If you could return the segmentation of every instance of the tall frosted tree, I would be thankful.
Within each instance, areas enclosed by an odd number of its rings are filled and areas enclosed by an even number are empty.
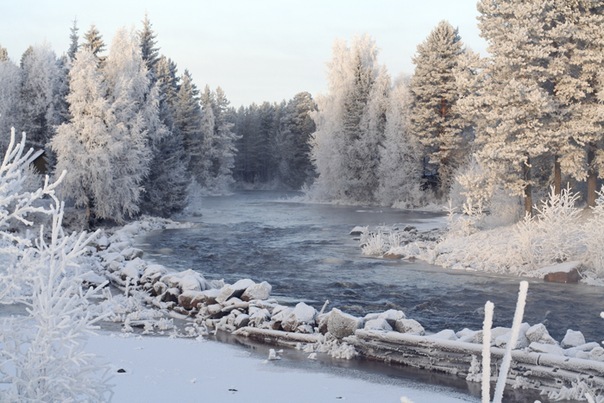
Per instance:
[[[21,69],[7,57],[6,53],[5,56],[0,58],[0,149],[3,153],[9,143],[10,139],[9,135],[11,127],[16,127],[19,123],[19,104],[21,84]],[[3,54],[2,49],[5,49],[0,47],[0,54]]]
[[[478,157],[482,164],[512,193],[524,196],[525,211],[531,212],[533,179],[531,175],[531,167],[534,160],[548,152],[552,137],[548,124],[556,110],[555,101],[541,82],[546,65],[545,61],[549,56],[552,49],[542,46],[543,29],[542,6],[538,1],[483,1],[478,2],[480,34],[487,40],[489,54],[482,73],[481,87],[470,96],[476,113],[476,141],[479,146]]]
[[[180,81],[180,84],[176,98],[174,117],[174,124],[183,137],[184,147],[188,156],[188,171],[191,176],[194,176],[196,172],[200,172],[203,168],[202,137],[202,131],[201,127],[202,119],[202,112],[199,100],[199,91],[197,87],[193,82],[191,74],[185,69]]]
[[[21,63],[20,118],[20,129],[27,133],[28,144],[37,149],[47,149],[47,144],[54,133],[53,126],[57,121],[55,106],[55,99],[58,88],[59,71],[56,56],[48,44],[29,47],[22,56]],[[41,172],[47,172],[47,157],[42,156],[34,163]]]
[[[115,211],[104,206],[105,200],[112,198],[116,185],[112,167],[114,156],[111,152],[117,139],[113,130],[115,119],[110,112],[110,106],[106,98],[107,90],[105,81],[99,68],[96,56],[88,48],[83,48],[77,53],[70,72],[70,91],[68,96],[69,108],[72,120],[57,127],[56,135],[51,142],[51,146],[57,157],[56,174],[68,170],[60,188],[60,194],[63,199],[73,201],[76,207],[86,209],[88,220],[92,222],[99,218],[110,218]],[[119,212],[118,218],[123,217],[123,213]]]
[[[314,178],[314,168],[310,155],[310,138],[317,128],[310,114],[317,112],[317,106],[310,93],[302,92],[295,95],[287,104],[279,122],[279,130],[276,141],[277,150],[279,179],[281,183],[292,189],[300,189],[303,185],[311,183]]]
[[[145,15],[142,28],[138,33],[138,39],[142,58],[146,66],[152,95],[157,90],[157,110],[159,121],[154,124],[159,126],[161,136],[150,136],[150,143],[152,156],[148,175],[144,178],[143,185],[145,190],[140,201],[141,212],[155,215],[168,216],[183,209],[186,203],[186,189],[190,182],[187,170],[188,160],[185,153],[182,135],[174,123],[176,96],[178,89],[178,82],[176,65],[169,59],[160,56],[155,33],[149,18]]]
[[[379,184],[375,199],[381,204],[387,206],[419,206],[422,202],[422,193],[420,189],[423,168],[422,153],[422,146],[412,130],[410,122],[412,96],[409,89],[409,79],[401,78],[396,83],[388,99],[388,107],[387,111],[384,141],[380,149],[380,163],[378,171]]]
[[[214,133],[212,146],[213,152],[213,157],[211,161],[211,188],[214,194],[223,194],[229,191],[230,187],[234,182],[233,173],[236,150],[236,141],[238,137],[234,131],[234,124],[227,97],[221,87],[217,87],[214,96]]]
[[[216,123],[214,94],[210,90],[209,86],[206,85],[200,97],[201,113],[201,138],[199,139],[200,149],[200,162],[197,170],[193,173],[195,178],[202,187],[206,189],[211,188],[212,176],[212,166],[216,151],[214,147],[215,129]]]
[[[388,81],[387,72],[377,64],[377,49],[374,40],[367,35],[353,38],[350,48],[343,42],[336,42],[333,49],[333,58],[329,65],[329,93],[317,100],[319,112],[314,116],[317,129],[312,140],[312,155],[318,175],[310,194],[315,198],[348,202],[372,202],[377,185],[377,167],[379,163],[379,150],[378,146],[383,139],[383,131],[385,118],[384,99],[387,95]]]
[[[438,195],[442,196],[448,193],[454,171],[459,166],[465,155],[466,149],[464,138],[465,123],[457,109],[458,92],[454,72],[458,64],[460,55],[464,52],[463,45],[457,29],[445,21],[441,21],[428,36],[425,41],[418,45],[416,54],[413,60],[415,67],[415,71],[411,81],[412,104],[410,122],[415,133],[424,147],[428,162],[437,168],[439,189]]]
[[[97,27],[93,24],[89,29],[84,35],[84,42],[81,46],[91,51],[99,60],[103,60],[103,56],[99,54],[105,51],[106,46],[104,41]]]
[[[77,25],[77,20],[74,19],[72,26],[70,29],[70,34],[69,38],[70,40],[70,44],[69,48],[67,52],[68,57],[72,60],[74,59],[77,52],[79,48],[79,29]]]

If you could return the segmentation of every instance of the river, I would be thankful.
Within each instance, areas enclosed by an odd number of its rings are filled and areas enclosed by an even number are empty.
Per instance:
[[[482,329],[484,303],[489,300],[495,304],[494,326],[511,326],[520,279],[474,272],[448,270],[418,261],[413,262],[364,257],[357,240],[348,234],[355,225],[367,226],[399,224],[416,226],[420,230],[440,227],[445,222],[441,213],[410,211],[378,207],[340,206],[292,202],[290,198],[297,193],[258,191],[244,191],[231,196],[203,198],[199,207],[182,219],[198,223],[193,228],[164,230],[149,234],[144,241],[146,256],[168,267],[179,269],[193,268],[209,279],[222,279],[231,283],[243,278],[269,282],[273,287],[272,296],[284,304],[303,301],[320,309],[326,300],[330,301],[328,308],[335,307],[357,316],[389,309],[401,309],[410,318],[417,319],[430,333],[446,329],[460,330],[464,328]],[[531,324],[544,323],[553,337],[561,341],[568,328],[582,331],[588,341],[601,341],[604,324],[599,314],[604,308],[601,288],[574,284],[553,284],[531,278],[524,321]]]

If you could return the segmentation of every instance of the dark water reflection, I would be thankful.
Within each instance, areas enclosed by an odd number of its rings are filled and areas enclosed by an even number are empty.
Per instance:
[[[200,272],[208,279],[225,279],[228,283],[243,278],[270,282],[273,287],[272,295],[283,302],[305,301],[319,309],[327,299],[331,305],[358,316],[391,308],[403,310],[408,316],[419,321],[429,331],[438,331],[447,328],[458,330],[465,328],[478,329],[482,327],[484,303],[490,299],[495,305],[495,326],[511,326],[517,296],[519,279],[477,273],[446,270],[420,262],[389,261],[362,256],[357,240],[347,234],[355,225],[408,224],[422,229],[437,228],[443,222],[441,214],[370,207],[357,207],[308,204],[279,200],[290,195],[271,192],[244,192],[233,196],[205,198],[199,211],[202,217],[185,217],[200,224],[194,228],[167,230],[151,234],[144,240],[147,257],[173,268],[191,268]],[[604,308],[603,289],[594,287],[545,283],[539,280],[531,280],[524,321],[534,324],[544,322],[554,338],[561,340],[568,328],[582,331],[588,340],[600,341],[604,335],[604,322],[598,315]]]

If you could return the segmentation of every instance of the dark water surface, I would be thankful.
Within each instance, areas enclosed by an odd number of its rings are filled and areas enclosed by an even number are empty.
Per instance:
[[[230,283],[243,278],[269,282],[273,287],[272,296],[284,303],[303,301],[319,309],[327,299],[331,302],[328,308],[337,307],[346,312],[359,316],[388,309],[401,309],[409,317],[417,320],[429,331],[434,332],[449,328],[456,331],[466,328],[482,329],[484,303],[489,300],[495,304],[494,326],[511,326],[520,279],[472,272],[447,270],[421,262],[394,261],[362,256],[358,241],[348,234],[354,226],[405,224],[427,229],[440,227],[444,221],[441,214],[372,207],[355,207],[297,203],[285,199],[296,194],[250,191],[226,197],[204,197],[200,209],[184,219],[199,223],[194,228],[165,230],[149,234],[144,240],[146,257],[172,268],[183,269],[191,268],[202,273],[207,279],[222,279]],[[560,341],[568,329],[581,330],[589,341],[601,341],[604,336],[604,321],[598,316],[604,309],[604,289],[590,286],[546,283],[531,278],[524,321],[532,324],[544,322],[552,336]]]

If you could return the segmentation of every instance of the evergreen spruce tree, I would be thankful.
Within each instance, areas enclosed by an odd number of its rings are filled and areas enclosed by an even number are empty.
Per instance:
[[[21,69],[7,57],[0,59],[0,151],[4,152],[9,144],[10,138],[9,134],[11,127],[15,127],[19,125],[20,121],[19,115],[20,103],[19,103],[21,87]],[[0,57],[4,48],[0,47]]]
[[[105,51],[106,46],[104,42],[100,33],[94,23],[90,28],[84,35],[85,42],[81,45],[91,51],[98,59],[101,61],[105,58],[99,54]]]
[[[202,117],[202,113],[199,101],[199,91],[193,81],[189,72],[185,70],[181,78],[176,100],[174,118],[174,125],[182,135],[185,150],[188,156],[188,171],[191,176],[195,178],[196,173],[202,171],[203,167],[202,138],[202,131],[201,127]]]
[[[139,33],[139,37],[142,55],[142,56],[146,63],[148,71],[154,75],[156,70],[156,65],[158,62],[160,57],[159,52],[159,48],[155,45],[157,45],[156,35],[152,29],[152,25],[146,13],[143,22],[143,28]]]
[[[234,126],[232,112],[229,106],[229,102],[224,92],[221,87],[217,87],[214,96],[214,109],[215,127],[213,139],[213,156],[211,168],[212,180],[211,188],[214,194],[223,194],[227,193],[234,182],[233,175],[235,156],[237,152],[236,146],[237,136],[234,131]]]
[[[20,128],[27,133],[28,144],[36,149],[41,149],[47,151],[47,144],[54,133],[53,124],[57,123],[56,111],[54,103],[58,87],[59,71],[56,56],[48,44],[28,48],[22,57],[21,62],[20,117]],[[39,157],[35,162],[37,169],[43,173],[47,173],[48,155]]]
[[[79,29],[77,26],[77,21],[78,20],[74,19],[72,27],[70,29],[70,45],[67,54],[70,60],[73,60],[79,48],[79,34],[78,36]]]
[[[460,57],[464,51],[458,30],[445,21],[441,21],[422,44],[418,45],[416,54],[413,60],[416,67],[411,82],[412,103],[411,118],[411,124],[414,131],[425,148],[425,153],[429,163],[435,165],[438,175],[438,195],[442,197],[447,194],[452,180],[453,173],[465,156],[467,147],[464,140],[465,124],[456,107],[458,96],[454,73]]]

